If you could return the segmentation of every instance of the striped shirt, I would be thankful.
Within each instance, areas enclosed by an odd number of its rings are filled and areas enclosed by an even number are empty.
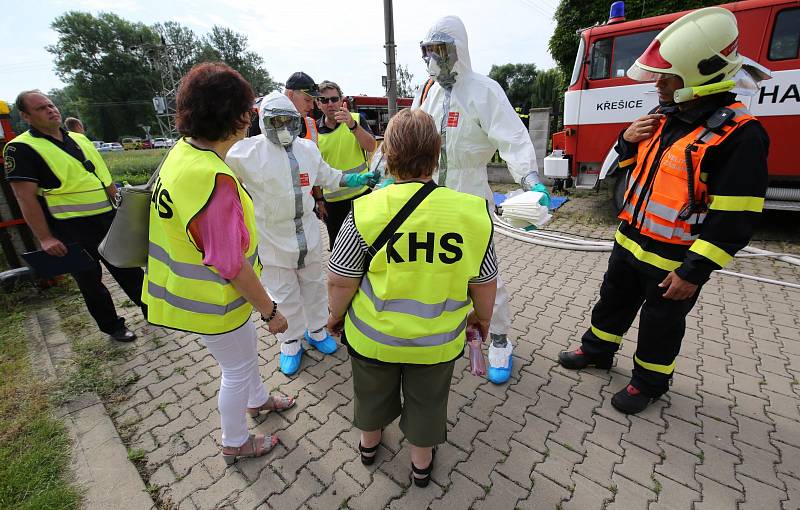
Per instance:
[[[368,246],[356,228],[351,211],[346,218],[339,232],[330,258],[328,268],[334,273],[341,276],[355,278],[360,278],[366,273],[365,260]],[[497,261],[492,239],[491,238],[479,270],[479,275],[471,279],[470,283],[477,284],[490,282],[497,277]]]

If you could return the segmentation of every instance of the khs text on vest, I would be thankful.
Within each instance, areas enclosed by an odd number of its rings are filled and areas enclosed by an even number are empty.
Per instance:
[[[170,206],[174,203],[173,202],[167,189],[162,187],[161,179],[159,176],[151,196],[151,201],[156,209],[160,217],[166,219],[172,218],[174,212]]]
[[[446,264],[452,264],[462,259],[463,251],[459,245],[463,245],[463,238],[460,234],[451,232],[441,235],[437,242],[435,232],[428,232],[424,234],[424,239],[420,239],[421,235],[417,232],[403,233],[398,232],[394,234],[387,244],[386,250],[388,263],[418,262],[418,252],[423,251],[425,263],[434,263],[434,258],[436,254],[440,262]],[[402,246],[398,246],[398,242],[402,241],[404,237],[407,238],[406,250],[403,254],[399,251],[404,251]],[[440,249],[437,253],[437,244]]]

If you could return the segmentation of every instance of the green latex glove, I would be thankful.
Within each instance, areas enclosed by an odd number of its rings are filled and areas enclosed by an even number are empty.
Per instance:
[[[551,200],[550,194],[545,185],[541,183],[535,184],[531,190],[535,192],[540,192],[544,195],[539,199],[539,204],[549,208]]]
[[[345,187],[359,187],[368,185],[372,177],[372,173],[367,173],[363,174],[344,174],[344,181]]]
[[[376,186],[375,189],[380,189],[388,186],[392,184],[394,184],[395,180],[390,177],[385,179]]]

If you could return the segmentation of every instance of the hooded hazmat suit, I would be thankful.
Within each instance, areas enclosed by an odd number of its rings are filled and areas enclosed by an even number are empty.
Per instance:
[[[331,189],[337,189],[343,181],[343,172],[332,168],[323,160],[315,142],[297,137],[286,147],[261,134],[243,140],[234,145],[228,153],[226,162],[244,184],[254,203],[257,228],[260,240],[259,255],[263,263],[262,282],[288,321],[288,330],[276,336],[281,343],[281,354],[294,356],[303,351],[301,341],[306,330],[314,341],[325,340],[327,333],[324,328],[328,317],[326,288],[324,282],[321,249],[320,223],[314,212],[314,200],[311,195],[312,186],[320,186]],[[278,91],[264,97],[259,110],[261,132],[265,134],[264,115],[266,109],[296,111],[290,100]]]
[[[423,102],[419,92],[412,106],[421,108],[432,116],[442,135],[442,150],[438,170],[434,177],[438,184],[487,199],[493,205],[492,194],[488,184],[487,165],[497,149],[514,179],[527,191],[539,183],[537,163],[533,145],[528,133],[498,82],[472,71],[465,26],[458,17],[448,16],[436,21],[421,44],[424,48],[427,43],[445,43],[449,45],[448,62],[428,64],[429,73],[436,82],[429,89]],[[494,382],[505,382],[510,371],[498,378],[492,376],[491,367],[510,369],[511,342],[502,349],[510,323],[508,308],[508,293],[499,275],[497,281],[498,288],[490,331],[493,343],[489,350],[490,378]]]

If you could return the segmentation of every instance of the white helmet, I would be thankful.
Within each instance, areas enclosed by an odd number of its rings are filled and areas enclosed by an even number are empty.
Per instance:
[[[733,79],[742,66],[742,57],[738,51],[738,29],[736,19],[731,11],[718,7],[710,7],[694,11],[676,20],[658,34],[646,50],[627,71],[629,77],[638,81],[656,81],[661,74],[671,74],[681,77],[686,88],[712,84]]]

